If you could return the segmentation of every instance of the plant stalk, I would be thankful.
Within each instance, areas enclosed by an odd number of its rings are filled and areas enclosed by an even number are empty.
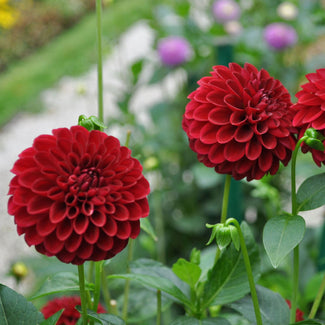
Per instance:
[[[85,279],[84,266],[83,264],[78,266],[79,284],[81,301],[82,317],[82,323],[83,325],[87,325],[87,300],[85,286]]]
[[[325,292],[325,273],[319,289],[316,296],[311,309],[310,313],[308,317],[309,319],[313,319],[316,315],[318,308],[321,302],[323,296]]]
[[[248,278],[250,289],[252,299],[253,303],[256,320],[256,324],[259,325],[263,325],[262,320],[261,314],[258,301],[257,293],[256,291],[254,279],[251,266],[247,249],[244,237],[240,226],[237,220],[233,218],[229,218],[226,223],[228,226],[231,222],[236,227],[238,232],[240,241],[241,249]]]
[[[161,291],[159,290],[157,290],[157,318],[156,325],[161,325],[161,310],[162,312],[161,303],[162,303],[161,298]]]
[[[224,188],[223,199],[222,204],[221,219],[220,223],[224,224],[227,218],[228,205],[229,201],[230,186],[231,180],[231,175],[226,175],[225,183]]]
[[[98,54],[97,63],[97,69],[98,89],[98,119],[102,122],[104,122],[103,109],[103,73],[102,52],[102,0],[96,0],[96,7],[97,29],[97,56]]]

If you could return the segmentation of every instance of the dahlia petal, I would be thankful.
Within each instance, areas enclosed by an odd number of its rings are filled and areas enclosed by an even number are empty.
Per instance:
[[[57,236],[59,240],[64,241],[68,238],[69,238],[72,233],[73,229],[73,227],[71,223],[68,219],[64,219],[61,223],[57,224],[56,232],[56,236]]]
[[[305,111],[301,109],[302,110],[298,110],[293,119],[293,122],[292,123],[294,127],[300,126],[302,123],[304,117],[306,113]],[[293,106],[297,109],[298,109],[298,105]]]
[[[121,203],[129,203],[134,202],[135,198],[134,194],[130,192],[126,191],[122,191],[124,192],[121,192],[121,199],[118,201]],[[133,190],[137,185],[137,182],[132,187]]]
[[[44,178],[39,178],[32,183],[31,189],[32,191],[38,194],[47,194],[55,185],[52,180],[51,180]]]
[[[239,143],[235,141],[234,141],[227,143],[225,146],[224,155],[226,160],[232,162],[236,161],[240,159],[244,156],[245,152],[245,146],[243,143]]]
[[[140,200],[137,200],[136,204],[137,203],[141,207],[142,211],[142,216],[140,217],[144,218],[142,217],[147,217],[149,214],[149,206],[148,199],[146,198]],[[132,217],[131,219],[133,219]]]
[[[79,207],[73,206],[69,206],[71,207],[67,207],[67,211],[66,215],[69,219],[73,220],[74,219],[78,216],[80,212]]]
[[[63,249],[56,255],[58,259],[64,263],[73,263],[73,262],[75,259],[75,254],[73,251],[72,253],[67,251],[68,250]],[[37,250],[41,253],[43,253],[39,251],[40,250]]]
[[[321,130],[325,129],[325,114],[322,114],[319,118],[315,119],[311,124],[311,126],[317,130]]]
[[[263,150],[263,152],[260,156],[258,160],[258,165],[260,169],[264,172],[267,172],[271,167],[273,163],[273,156],[272,152],[267,150]]]
[[[228,88],[234,95],[241,96],[242,87],[239,86],[239,85],[235,80],[231,79],[226,81],[226,86],[227,84]]]
[[[277,141],[276,137],[269,133],[266,133],[259,137],[258,138],[264,148],[265,147],[267,149],[274,149],[277,145]]]
[[[131,233],[131,226],[129,222],[127,221],[123,221],[125,222],[118,222],[117,233],[116,232],[116,237],[122,239],[128,239],[130,237]]]
[[[111,253],[108,255],[114,256],[118,253],[125,248],[128,242],[128,239],[124,240],[117,237],[114,237],[114,244],[112,248],[109,253]]]
[[[137,219],[137,221],[132,221],[130,222],[131,228],[130,238],[131,237],[133,239],[137,238],[138,234],[139,236],[140,230],[140,223]]]
[[[126,207],[128,211],[128,219],[134,221],[132,220],[137,220],[141,218],[142,216],[142,211],[141,207],[138,203],[134,202],[135,203],[128,204],[124,207]],[[120,218],[119,220],[121,220]]]
[[[54,255],[61,251],[64,246],[64,242],[60,241],[56,236],[55,234],[51,234],[51,235],[45,237],[43,242],[45,250],[48,252],[52,255]]]
[[[62,221],[67,215],[67,210],[66,206],[64,202],[60,202],[56,201],[51,206],[49,212],[49,218],[52,223],[58,223]]]
[[[79,247],[82,241],[82,236],[77,235],[76,233],[72,232],[72,234],[68,237],[66,241],[64,241],[64,246],[67,251],[71,253],[76,252],[76,251]]]
[[[238,126],[242,125],[247,121],[247,117],[246,114],[244,110],[240,111],[238,111],[232,112],[232,113],[229,120],[230,124]]]
[[[67,153],[71,151],[72,145],[72,140],[70,140],[66,138],[58,138],[57,140],[57,144],[59,148],[62,152]]]
[[[200,87],[194,92],[193,96],[194,95],[193,99],[198,102],[201,103],[209,103],[209,99],[207,97],[208,93],[209,95],[210,90],[204,87]]]
[[[237,96],[228,94],[224,98],[224,102],[228,107],[229,108],[233,111],[242,111],[244,107],[243,108],[243,103],[241,99]]]
[[[90,244],[89,244],[85,241],[83,241],[79,248],[77,253],[78,257],[84,260],[86,260],[90,258],[93,252],[94,248],[94,246]]]
[[[29,202],[27,209],[28,213],[32,214],[36,214],[43,213],[49,211],[50,208],[53,202],[53,201],[47,198],[48,197],[38,196],[34,196]]]
[[[112,237],[116,235],[118,228],[117,230],[117,225],[116,221],[112,218],[107,218],[106,224],[102,227],[102,229],[107,235]]]
[[[222,144],[230,142],[234,137],[237,127],[229,124],[228,125],[222,126],[219,129],[216,136],[218,142]]]
[[[206,121],[208,120],[209,112],[213,109],[213,105],[209,104],[202,104],[198,106],[194,112],[193,117],[195,120],[202,121]]]
[[[306,111],[304,111],[304,117],[303,117],[301,122],[304,123],[309,123],[316,120],[317,119],[322,115],[325,113],[317,107],[308,107],[310,108]]]
[[[207,144],[211,144],[216,142],[216,134],[218,130],[218,128],[214,125],[210,123],[207,123],[201,128],[200,137],[201,142]]]
[[[74,231],[79,235],[81,235],[87,230],[89,223],[89,218],[84,215],[80,214],[74,219],[73,219],[72,223]]]
[[[115,213],[115,205],[109,202],[107,202],[104,207],[105,209],[105,211],[107,214],[111,214]]]
[[[43,242],[44,238],[36,231],[36,227],[34,226],[32,227],[28,227],[26,230],[25,235],[24,237],[26,242],[29,246],[36,245],[37,245]]]
[[[46,216],[42,218],[41,219],[36,225],[36,230],[39,234],[39,235],[43,237],[47,236],[52,233],[55,229],[56,228],[56,224],[51,223],[49,219]]]
[[[195,140],[194,147],[194,151],[200,154],[206,154],[208,153],[211,146],[207,144],[202,143],[199,139],[196,142]]]
[[[109,251],[113,246],[114,242],[113,238],[106,235],[105,234],[101,234],[97,242],[98,247],[104,251]]]
[[[272,129],[269,130],[270,133],[275,136],[281,138],[281,137],[285,137],[289,136],[290,133],[288,129],[287,128],[279,127],[278,128]]]
[[[232,73],[229,68],[225,66],[220,65],[218,66],[214,66],[213,69],[217,74],[220,78],[225,80],[233,78]]]
[[[246,157],[250,160],[254,160],[258,159],[262,151],[262,147],[258,140],[254,137],[253,137],[250,142],[247,142],[246,144],[245,153]]]
[[[56,145],[56,141],[54,136],[50,135],[41,135],[36,138],[35,139],[33,143],[33,148],[37,151],[47,151],[52,147]]]
[[[34,226],[39,220],[39,215],[32,215],[28,213],[25,207],[22,207],[16,210],[15,211],[15,223],[20,227],[26,228]]]
[[[234,169],[236,172],[238,176],[239,174],[241,178],[245,177],[247,172],[252,169],[253,165],[257,162],[249,160],[245,157],[242,158],[242,159],[235,163]]]
[[[267,133],[269,128],[268,129],[268,125],[267,121],[262,121],[257,123],[252,127],[254,127],[255,133],[259,135],[262,135]]]
[[[206,103],[212,104],[216,106],[222,107],[225,106],[224,96],[226,95],[226,92],[224,93],[220,91],[213,91],[215,90],[211,91],[207,94],[206,95]]]
[[[234,137],[234,139],[238,142],[247,142],[252,138],[254,133],[250,126],[246,125],[241,125],[243,126],[238,127],[235,132]]]
[[[131,188],[130,189],[129,191],[134,195],[135,199],[141,199],[145,197],[149,194],[150,190],[150,186],[148,181],[143,177],[137,182],[137,184]]]
[[[305,105],[311,106],[316,105],[321,105],[322,101],[318,96],[308,93],[306,93],[299,97],[299,103]]]
[[[127,208],[124,205],[116,204],[116,210],[114,215],[114,219],[116,220],[123,221],[128,220],[129,216],[129,212]]]
[[[95,210],[93,214],[90,217],[90,219],[91,223],[98,227],[103,227],[105,224],[107,220],[107,218],[105,214],[100,210]]]
[[[287,152],[284,146],[280,145],[279,145],[274,149],[274,153],[281,161],[285,159]]]
[[[40,177],[40,173],[39,168],[31,168],[33,169],[28,169],[23,172],[20,174],[19,175],[18,181],[20,185],[25,187],[30,188],[35,180],[36,179]]]
[[[232,112],[229,109],[225,108],[216,108],[218,109],[213,109],[209,114],[208,118],[209,122],[210,122],[216,125],[226,125],[229,123],[230,117]]]
[[[84,239],[90,244],[95,244],[97,241],[98,240],[100,231],[98,227],[94,226],[91,224],[90,224],[87,230],[84,235]]]
[[[216,143],[211,148],[208,155],[209,160],[214,164],[219,164],[225,161],[224,150],[225,146],[220,144]]]
[[[35,195],[32,191],[27,188],[23,187],[20,187],[16,189],[13,197],[13,201],[12,201],[15,205],[24,206],[28,205],[31,200],[31,199],[35,197]]]
[[[92,202],[90,201],[85,201],[82,203],[81,212],[82,213],[86,216],[91,216],[94,212],[94,206]]]
[[[193,116],[195,111],[197,107],[202,106],[200,105],[194,101],[190,101],[186,106],[185,109],[185,113],[184,115],[186,119],[193,119]],[[206,104],[202,104],[203,107]]]
[[[11,172],[15,174],[19,174],[23,172],[27,169],[30,169],[37,168],[37,165],[33,157],[23,157],[25,158],[18,159],[11,170]]]
[[[190,137],[197,138],[199,138],[201,130],[205,124],[204,122],[199,122],[194,120],[189,123],[189,130],[188,130]]]

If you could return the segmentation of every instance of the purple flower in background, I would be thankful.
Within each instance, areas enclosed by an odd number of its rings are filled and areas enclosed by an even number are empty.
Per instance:
[[[187,40],[185,38],[176,36],[169,36],[158,41],[158,53],[161,61],[164,65],[172,67],[180,65],[185,62],[189,60],[192,52],[191,47]]]
[[[212,10],[215,18],[217,22],[221,23],[225,23],[231,21],[238,20],[240,16],[241,12],[240,6],[239,5],[236,1],[232,0],[216,0],[213,4]]]
[[[267,26],[266,27],[264,31],[264,38],[268,45],[274,49],[277,50],[282,50],[293,45],[297,42],[298,37],[297,36],[296,30],[292,26],[285,23],[272,23]]]

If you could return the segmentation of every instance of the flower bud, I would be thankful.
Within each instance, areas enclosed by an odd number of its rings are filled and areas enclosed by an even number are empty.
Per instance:
[[[287,48],[294,45],[297,41],[298,37],[296,31],[292,26],[285,23],[272,23],[268,25],[267,25],[264,31],[264,38],[267,44],[272,48],[279,51]]]
[[[324,141],[325,139],[325,137],[319,132],[316,129],[312,128],[308,128],[305,132],[304,136],[306,139],[304,140],[305,144],[312,148],[320,151],[324,151],[324,145],[322,141]]]
[[[13,264],[10,271],[10,274],[14,276],[17,282],[18,283],[27,276],[28,272],[28,269],[26,265],[22,262],[17,262]]]
[[[230,244],[232,239],[231,236],[231,232],[229,227],[227,226],[222,226],[224,227],[219,227],[219,228],[216,233],[216,241],[218,246],[221,250],[225,248]]]

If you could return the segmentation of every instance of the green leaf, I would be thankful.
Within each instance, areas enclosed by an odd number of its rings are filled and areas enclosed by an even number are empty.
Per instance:
[[[321,321],[317,320],[303,320],[305,321],[297,322],[290,325],[324,325],[325,323]]]
[[[11,325],[16,324],[23,325],[40,324],[44,319],[43,315],[36,308],[32,303],[27,301],[24,297],[13,290],[9,288],[4,285],[0,284],[0,325]]]
[[[145,231],[154,241],[157,241],[157,236],[149,220],[149,218],[141,218],[140,221],[140,225],[141,229]]]
[[[287,215],[271,218],[266,224],[263,231],[263,241],[265,249],[274,268],[276,268],[287,254],[298,245],[303,238],[305,231],[305,220],[300,216],[296,216]]]
[[[40,289],[31,299],[32,300],[51,294],[71,291],[79,291],[79,280],[78,275],[72,272],[61,272],[47,278]],[[87,284],[86,287],[87,289],[92,290],[94,286]]]
[[[182,303],[187,306],[191,305],[190,298],[189,300],[190,292],[189,287],[186,283],[182,281],[168,268],[164,266],[160,263],[156,261],[147,259],[141,259],[136,261],[131,264],[131,271],[134,273],[126,274],[112,275],[108,277],[109,279],[114,278],[120,278],[129,279],[137,281],[141,284],[161,291],[167,293],[172,300],[178,302]]]
[[[232,325],[226,319],[222,318],[205,319],[201,320],[192,317],[186,316],[182,316],[173,321],[170,325]]]
[[[117,316],[109,314],[98,314],[93,311],[89,310],[87,310],[88,317],[92,320],[96,321],[100,324],[105,325],[125,325],[125,324],[124,320]],[[80,308],[76,308],[80,311],[82,310]]]
[[[289,324],[290,313],[289,308],[286,302],[281,295],[261,286],[256,286],[257,293],[258,297],[259,305],[262,317],[263,325],[272,325]],[[247,296],[229,305],[232,308],[241,314],[249,321],[251,325],[255,325],[256,321],[253,303],[250,296]]]
[[[134,86],[138,82],[139,76],[142,70],[144,61],[145,60],[141,59],[132,64],[131,69],[133,77],[133,79],[132,81]]]
[[[249,291],[249,284],[247,278],[246,270],[241,252],[236,250],[233,244],[232,244],[225,249],[215,265],[208,271],[203,293],[202,302],[203,306],[207,308],[212,305],[221,305],[232,302],[245,296]],[[255,280],[260,276],[260,260],[258,248],[254,238],[246,222],[243,222],[241,226],[244,236]],[[208,259],[213,262],[215,255],[215,251],[210,251],[211,256],[202,258],[201,269],[202,267],[203,274],[207,271],[202,266],[202,265]]]
[[[320,207],[325,204],[325,173],[315,175],[308,178],[302,183],[297,192],[297,197],[298,211],[303,211],[312,210]]]
[[[43,321],[40,325],[56,325],[58,320],[59,320],[60,317],[63,312],[63,309],[59,311],[47,319]]]
[[[182,280],[190,285],[190,287],[194,289],[195,286],[200,277],[201,273],[201,268],[196,264],[190,262],[182,258],[179,258],[177,262],[173,264],[172,269],[173,272]]]
[[[310,278],[309,279],[305,287],[304,294],[304,300],[307,302],[312,302],[315,298],[317,294],[317,292],[325,275],[325,272],[321,272],[314,275]]]

